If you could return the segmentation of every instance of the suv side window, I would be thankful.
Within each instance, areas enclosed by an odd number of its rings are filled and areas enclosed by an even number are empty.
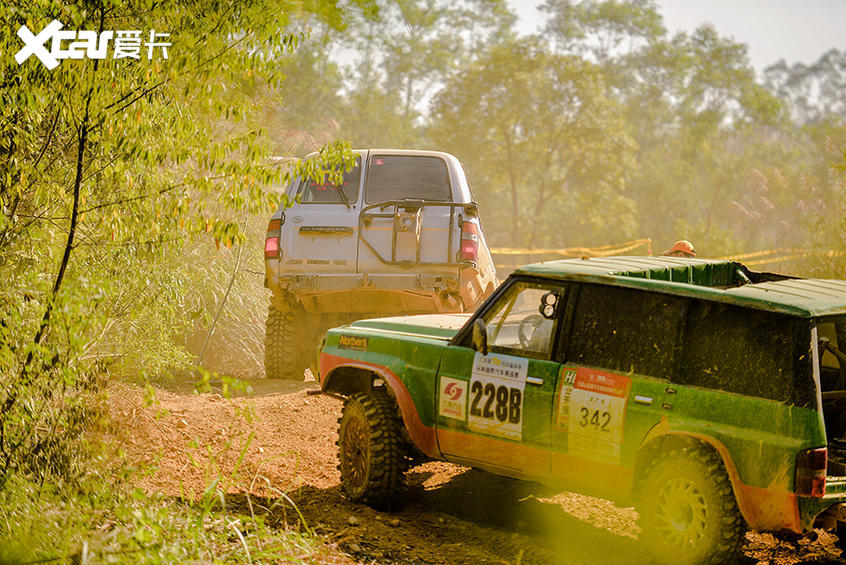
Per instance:
[[[846,387],[846,360],[842,361],[836,356],[830,348],[824,346],[822,342],[828,342],[832,347],[846,353],[846,322],[837,322],[825,321],[816,323],[818,340],[820,340],[819,355],[820,376],[823,391],[842,390]]]
[[[685,340],[679,383],[783,401],[791,400],[794,381],[794,319],[787,316],[741,307],[698,300],[691,308]]]
[[[451,201],[451,194],[448,169],[445,161],[438,157],[383,155],[375,155],[371,157],[367,175],[366,202],[370,204],[385,201],[403,199],[420,199],[430,201]]]
[[[669,378],[674,371],[681,329],[689,299],[621,287],[583,284],[580,288],[567,350],[566,361],[624,372],[630,372],[662,378]]]
[[[511,285],[483,316],[487,326],[488,336],[488,345],[491,351],[510,353],[516,355],[544,359],[551,358],[554,339],[560,317],[559,310],[566,303],[564,287],[536,283],[525,281],[517,281]]]

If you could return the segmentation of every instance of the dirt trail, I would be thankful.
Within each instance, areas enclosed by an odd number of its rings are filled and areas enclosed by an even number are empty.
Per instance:
[[[156,389],[157,404],[145,408],[143,388],[114,383],[110,390],[110,412],[130,464],[150,464],[152,472],[139,474],[137,481],[144,488],[171,495],[198,498],[211,478],[223,475],[231,504],[247,504],[247,492],[254,507],[266,508],[277,524],[293,526],[299,523],[293,507],[280,503],[282,491],[292,498],[308,524],[328,542],[360,563],[445,564],[467,563],[536,564],[641,564],[649,560],[637,542],[636,511],[603,500],[570,493],[553,493],[541,486],[528,484],[442,462],[429,462],[413,467],[408,474],[405,501],[394,513],[381,513],[346,500],[340,490],[335,444],[341,401],[328,396],[308,394],[315,382],[300,383],[260,380],[251,381],[252,394],[227,400],[217,393],[194,394],[189,384]],[[748,564],[839,563],[835,537],[820,530],[793,542],[779,540],[768,534],[750,536],[744,551]]]

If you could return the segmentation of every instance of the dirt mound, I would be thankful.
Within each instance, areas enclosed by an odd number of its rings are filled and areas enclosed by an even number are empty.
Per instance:
[[[335,443],[341,402],[335,398],[313,394],[315,382],[300,383],[262,380],[251,381],[252,394],[227,400],[220,393],[194,394],[189,384],[155,390],[156,404],[145,406],[143,388],[114,383],[109,391],[111,416],[130,462],[148,466],[151,472],[138,474],[137,482],[145,489],[196,499],[213,479],[220,476],[230,504],[246,504],[247,493],[253,506],[269,509],[272,519],[293,526],[299,523],[294,506],[278,503],[283,492],[291,498],[310,527],[362,563],[469,564],[484,563],[581,564],[594,563],[641,564],[649,560],[637,542],[636,511],[603,500],[571,493],[554,493],[539,485],[525,483],[441,462],[430,462],[415,466],[408,472],[406,494],[401,509],[386,514],[348,501],[340,492]],[[779,539],[769,534],[750,535],[745,551],[749,563],[777,565],[830,562],[839,558],[834,536],[820,530],[794,541]]]

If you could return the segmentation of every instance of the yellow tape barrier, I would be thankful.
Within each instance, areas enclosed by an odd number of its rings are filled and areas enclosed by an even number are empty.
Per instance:
[[[786,248],[778,248],[766,250],[725,256],[718,259],[741,261],[747,266],[754,266],[767,264],[784,262],[800,258],[811,256],[826,257],[832,258],[846,256],[846,250],[818,250]]]
[[[534,255],[553,254],[571,257],[579,257],[583,256],[596,257],[610,256],[631,251],[642,246],[647,246],[647,254],[651,254],[651,246],[652,240],[649,238],[644,238],[627,242],[597,247],[578,247],[551,249],[513,248],[504,247],[496,248],[491,248],[491,253],[495,255]]]
[[[514,256],[519,255],[537,256],[544,255],[558,255],[564,257],[604,257],[623,254],[645,246],[647,255],[652,255],[652,241],[649,237],[622,243],[595,247],[545,248],[540,249],[528,248],[513,248],[507,247],[491,248],[491,254],[496,255]],[[832,258],[846,256],[846,250],[820,250],[785,248],[772,249],[724,256],[717,259],[740,261],[749,266],[754,266],[788,261],[809,256],[827,257]],[[522,263],[502,264],[495,265],[497,269],[512,269]]]
[[[645,246],[647,255],[652,255],[652,241],[649,237],[622,243],[595,247],[578,247],[551,249],[517,248],[502,247],[489,249],[493,255],[504,255],[508,256],[523,255],[533,256],[546,255],[557,255],[563,257],[603,257],[623,254]],[[510,264],[495,264],[497,270],[511,270],[529,261],[525,260]]]

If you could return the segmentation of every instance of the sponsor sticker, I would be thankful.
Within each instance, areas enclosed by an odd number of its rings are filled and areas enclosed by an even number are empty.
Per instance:
[[[559,376],[559,389],[556,403],[557,407],[556,425],[559,430],[567,432],[569,428],[570,412],[570,402],[576,377],[576,368],[562,367]]]
[[[522,428],[523,398],[529,362],[526,358],[491,353],[486,356],[476,352],[471,376],[469,398],[470,404],[468,426],[472,431],[522,441]]]
[[[339,338],[339,348],[344,349],[363,351],[367,350],[369,338],[365,337],[352,336],[348,335],[341,335]]]
[[[629,377],[584,367],[564,368],[561,390],[558,397],[557,422],[558,427],[567,431],[569,453],[576,456],[618,464],[620,460],[621,448],[623,437],[625,412],[631,381]],[[571,386],[567,384],[568,377],[573,378]]]
[[[460,420],[466,420],[467,390],[468,382],[446,377],[441,377],[440,385],[439,404],[439,415]]]

